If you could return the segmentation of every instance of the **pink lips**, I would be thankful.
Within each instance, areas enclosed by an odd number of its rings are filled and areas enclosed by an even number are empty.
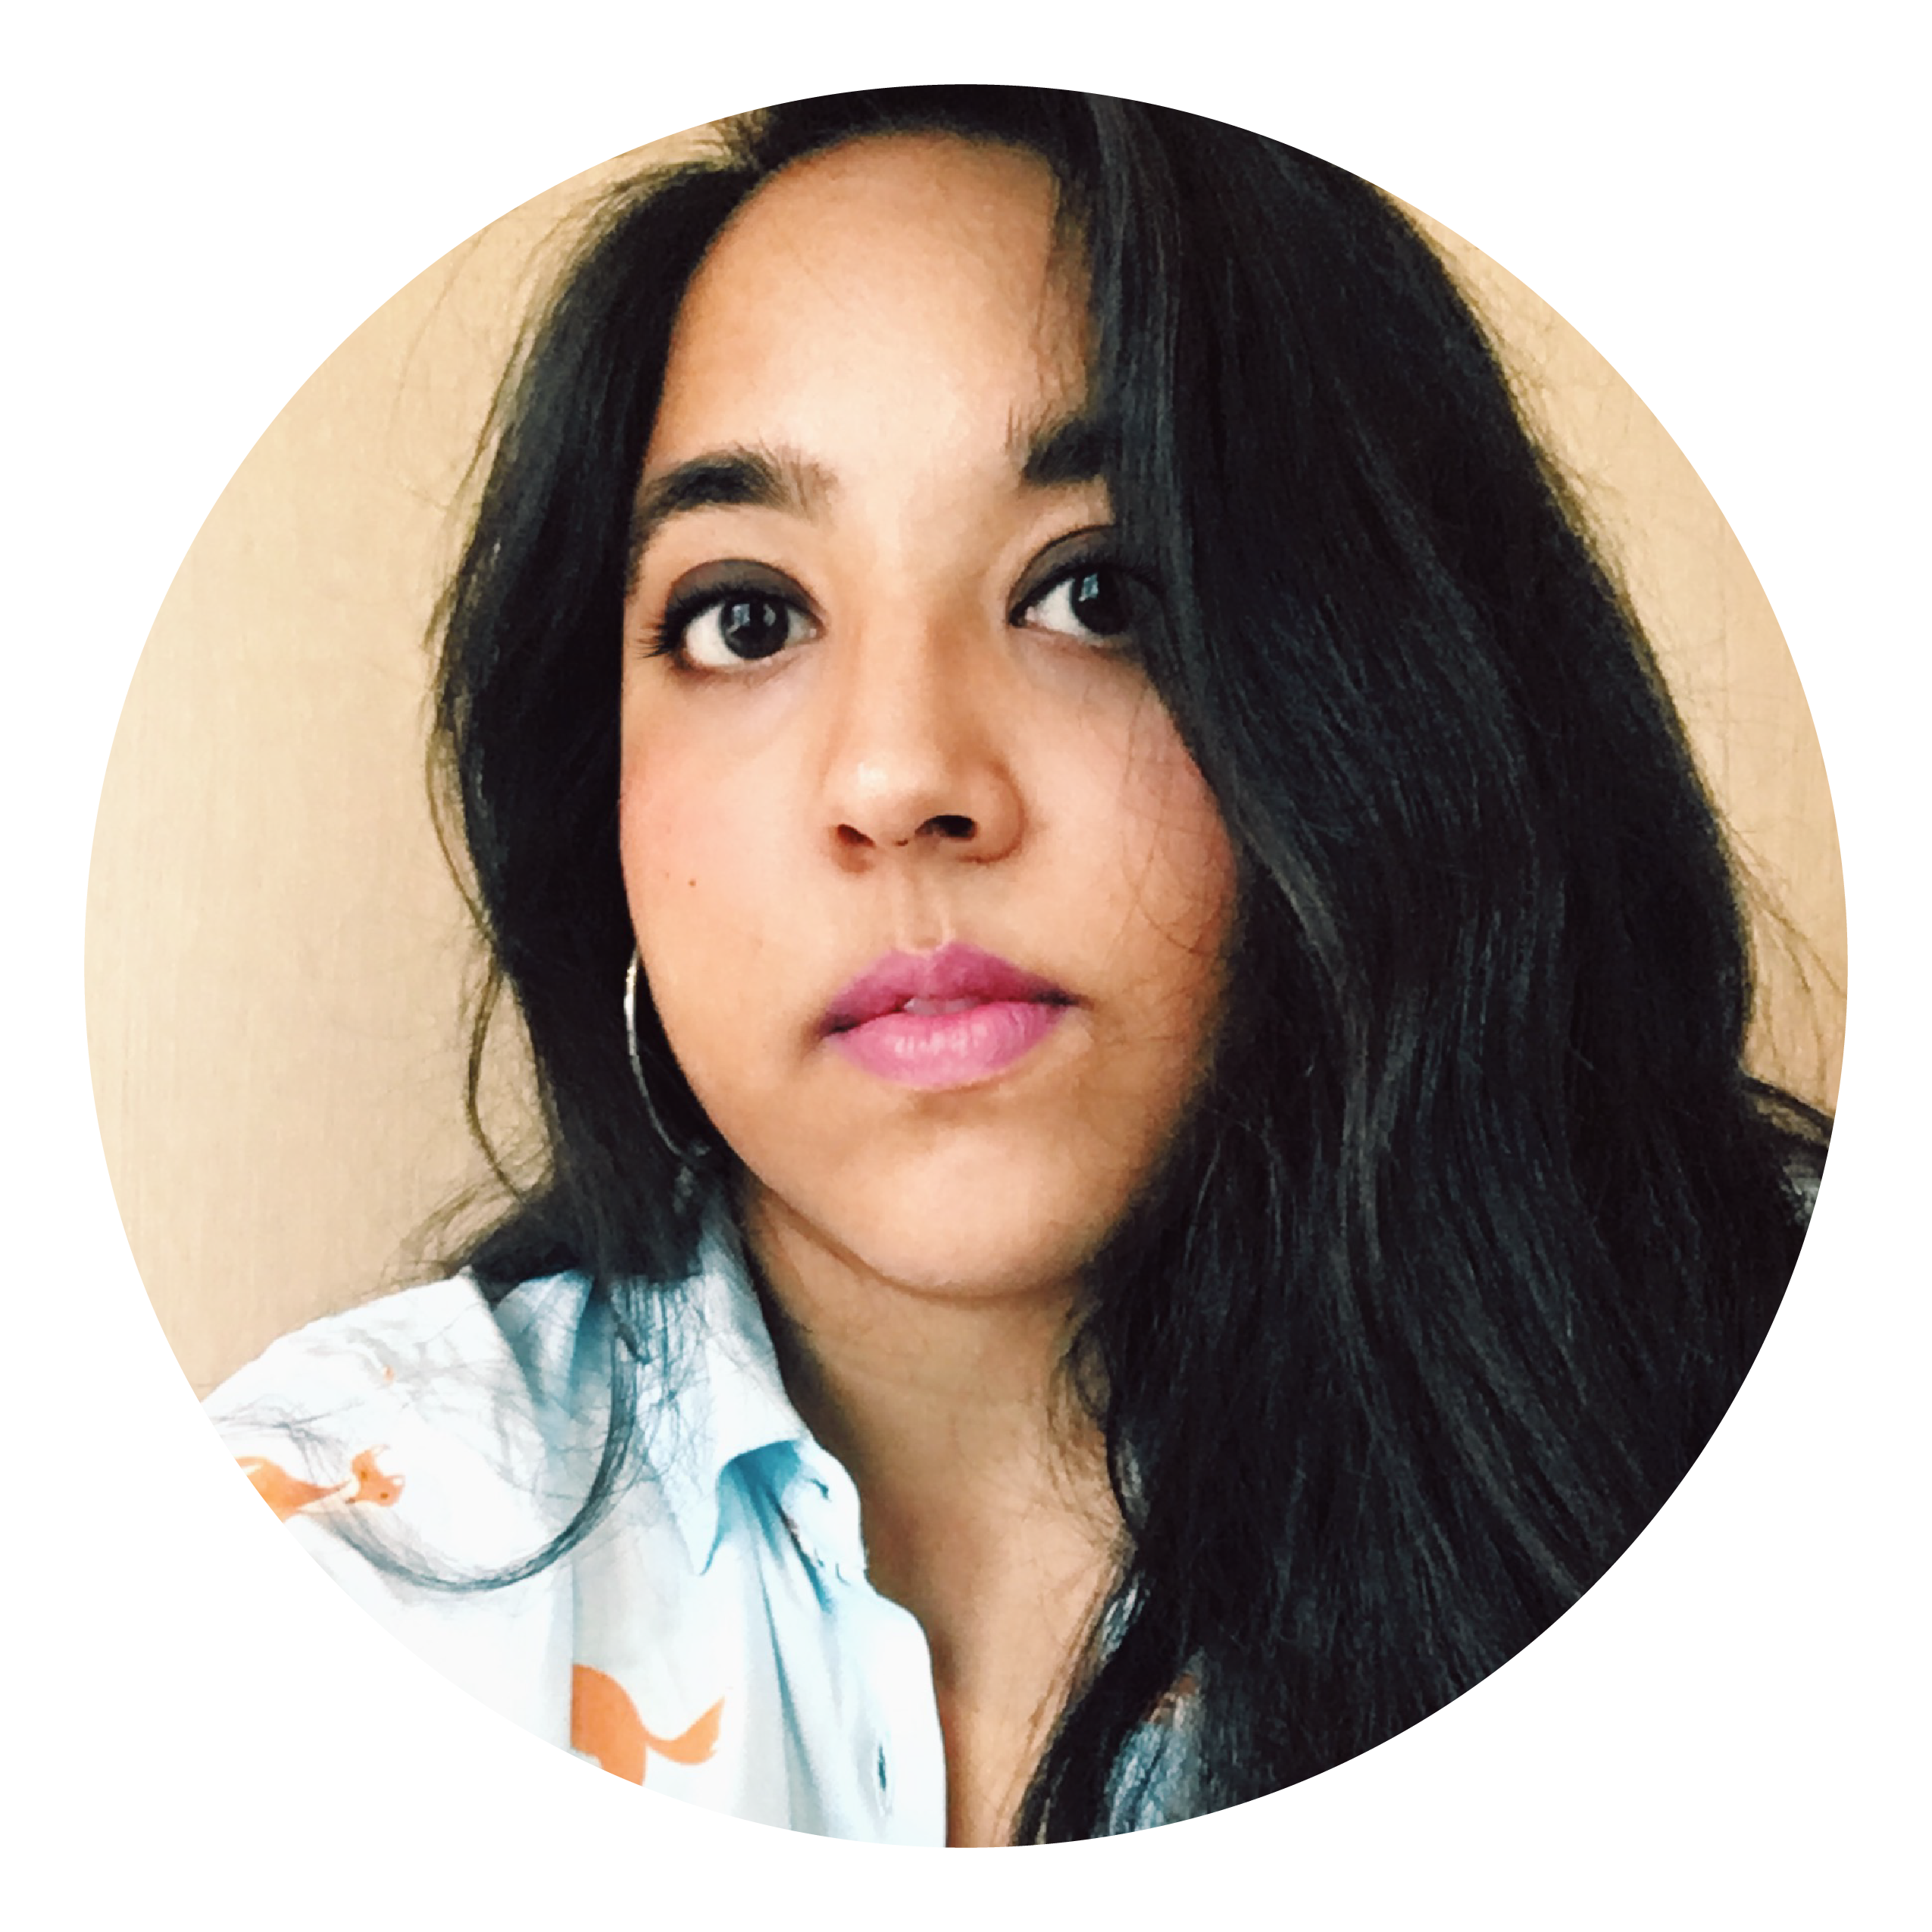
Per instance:
[[[826,1011],[823,1030],[833,1046],[868,1073],[900,1085],[930,1089],[963,1086],[988,1079],[1021,1058],[1058,1025],[1073,999],[1051,983],[973,946],[955,942],[927,955],[888,954],[841,992]]]

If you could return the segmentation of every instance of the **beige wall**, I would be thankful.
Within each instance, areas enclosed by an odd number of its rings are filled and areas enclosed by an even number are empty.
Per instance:
[[[104,788],[89,883],[86,993],[94,1080],[105,1154],[136,1262],[188,1376],[202,1391],[289,1326],[422,1274],[434,1252],[430,1221],[484,1172],[463,1124],[461,993],[475,958],[430,824],[423,774],[429,612],[458,539],[465,467],[519,319],[589,187],[655,148],[539,198],[426,271],[343,343],[271,425],[213,508],[170,591],[130,686]],[[1500,333],[1526,395],[1623,564],[1761,899],[1756,1063],[1810,1097],[1834,1097],[1846,979],[1843,883],[1824,767],[1795,671],[1752,572],[1696,474],[1643,406],[1577,334],[1496,266],[1446,233],[1440,236]],[[506,1124],[519,1118],[513,1068],[496,1089]]]

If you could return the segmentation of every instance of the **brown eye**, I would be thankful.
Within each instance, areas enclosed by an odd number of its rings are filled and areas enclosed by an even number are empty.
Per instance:
[[[1094,562],[1081,564],[1055,580],[1030,602],[1021,615],[1029,626],[1083,640],[1111,642],[1127,637],[1133,626],[1129,583],[1124,573],[1111,564]]]
[[[1124,634],[1131,626],[1124,585],[1115,571],[1104,567],[1086,572],[1068,582],[1068,604],[1077,621],[1098,636],[1111,637]]]
[[[733,599],[715,607],[715,627],[718,639],[731,655],[743,660],[758,660],[772,655],[790,640],[792,613],[783,604],[767,595]]]
[[[673,602],[663,624],[658,649],[697,668],[728,671],[768,659],[811,634],[812,621],[794,599],[759,583],[701,584]]]

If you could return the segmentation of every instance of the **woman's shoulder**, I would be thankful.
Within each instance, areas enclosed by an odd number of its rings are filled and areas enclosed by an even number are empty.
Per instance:
[[[455,1558],[465,1568],[517,1558],[551,1536],[584,1406],[577,1400],[590,1301],[583,1278],[566,1274],[527,1283],[494,1302],[467,1275],[411,1288],[316,1321],[280,1338],[207,1398],[205,1411],[257,1490],[280,1518],[361,1524],[388,1541]]]
[[[461,1274],[396,1292],[314,1321],[280,1337],[207,1397],[206,1408],[220,1424],[243,1426],[252,1418],[287,1427],[355,1405],[424,1405],[464,1413],[489,1405],[495,1417],[561,1399],[574,1366],[589,1293],[583,1277],[567,1274],[524,1283],[500,1297],[489,1296],[470,1276]]]
[[[567,1581],[556,1569],[528,1572],[582,1498],[566,1423],[583,1335],[597,1324],[586,1283],[569,1275],[530,1283],[494,1301],[466,1276],[403,1290],[317,1321],[282,1337],[216,1390],[205,1408],[242,1473],[294,1538],[350,1597],[434,1666],[514,1721],[561,1745],[571,1741],[567,1649],[558,1649],[570,1605]]]

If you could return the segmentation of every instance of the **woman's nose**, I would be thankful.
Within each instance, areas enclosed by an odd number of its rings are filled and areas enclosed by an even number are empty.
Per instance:
[[[1014,772],[999,666],[943,640],[902,634],[854,652],[831,692],[824,813],[836,855],[846,864],[869,864],[891,853],[925,853],[983,862],[1005,857],[1021,841],[1024,814]]]

